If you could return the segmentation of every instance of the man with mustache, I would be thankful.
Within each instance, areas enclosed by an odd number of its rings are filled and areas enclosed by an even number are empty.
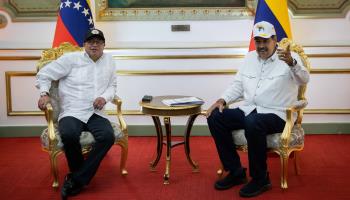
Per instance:
[[[47,104],[50,100],[49,90],[51,87],[51,82],[59,80],[59,84],[58,91],[60,100],[59,104],[60,110],[58,121],[58,126],[70,172],[65,178],[61,191],[62,199],[78,194],[84,186],[89,184],[104,157],[115,141],[114,131],[109,120],[104,112],[104,108],[107,102],[112,100],[116,92],[117,83],[114,62],[111,55],[108,55],[103,52],[105,45],[105,40],[103,32],[97,29],[92,29],[86,33],[84,41],[84,51],[78,52],[66,53],[56,60],[46,65],[38,72],[37,77],[36,85],[40,90],[40,97],[38,101],[38,106],[41,110],[45,110]],[[95,140],[91,150],[85,160],[82,152],[80,142],[80,136],[83,131],[90,131]]]
[[[232,130],[244,129],[248,145],[249,173],[251,177],[250,181],[240,189],[239,194],[242,197],[249,197],[256,196],[270,189],[271,185],[266,163],[267,157],[266,136],[270,134],[282,132],[285,125],[286,116],[285,109],[297,101],[298,85],[306,84],[309,80],[309,74],[298,55],[294,52],[290,52],[289,47],[285,50],[281,50],[277,49],[277,41],[276,32],[273,25],[266,21],[262,21],[254,25],[253,33],[255,44],[257,50],[249,52],[246,56],[243,64],[238,71],[230,87],[226,89],[222,95],[207,111],[207,120],[209,128],[215,142],[219,156],[224,168],[229,173],[224,178],[215,182],[214,187],[218,190],[224,190],[247,182],[246,169],[242,167],[239,156],[234,148],[234,142],[232,136]],[[237,108],[232,109],[224,108],[225,105],[235,101],[240,98],[244,98],[242,104]]]

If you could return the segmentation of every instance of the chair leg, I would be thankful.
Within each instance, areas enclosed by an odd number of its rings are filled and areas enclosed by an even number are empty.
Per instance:
[[[281,188],[283,189],[287,189],[288,187],[287,181],[288,165],[288,160],[289,156],[287,154],[283,154],[283,152],[280,156],[281,164]]]
[[[50,151],[49,154],[50,163],[51,167],[51,172],[53,176],[53,182],[52,187],[56,189],[57,189],[59,185],[58,179],[58,175],[57,158],[58,154],[59,156],[60,151]]]
[[[295,172],[298,176],[300,174],[299,159],[299,152],[295,151],[293,152],[294,154],[294,164]]]
[[[126,169],[126,164],[128,153],[128,143],[127,139],[123,139],[123,141],[119,141],[117,144],[121,147],[121,151],[120,166],[120,171],[122,175],[127,175],[128,173]]]

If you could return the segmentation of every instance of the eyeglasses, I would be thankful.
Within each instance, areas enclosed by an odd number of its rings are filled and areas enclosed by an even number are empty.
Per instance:
[[[99,39],[94,39],[86,41],[87,44],[91,45],[95,44],[100,45],[104,43],[104,41]]]

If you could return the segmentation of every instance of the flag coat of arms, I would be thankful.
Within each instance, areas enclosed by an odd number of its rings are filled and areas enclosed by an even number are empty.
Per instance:
[[[61,0],[58,14],[56,27],[55,34],[52,47],[58,47],[61,43],[66,42],[82,47],[85,34],[89,29],[94,28],[93,18],[92,15],[89,4],[89,1],[85,0]]]
[[[286,38],[292,38],[291,30],[290,26],[290,22],[288,13],[288,9],[287,0],[259,0],[257,5],[256,14],[255,18],[254,23],[255,24],[262,21],[266,21],[274,25],[276,32],[278,43],[281,39]],[[255,46],[253,37],[250,41],[249,51],[255,50]]]

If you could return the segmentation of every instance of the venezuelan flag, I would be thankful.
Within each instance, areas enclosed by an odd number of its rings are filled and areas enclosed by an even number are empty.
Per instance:
[[[88,0],[61,0],[56,26],[55,34],[53,43],[53,47],[57,47],[64,42],[68,42],[72,44],[72,45],[83,46],[83,42],[85,34],[89,29],[94,28],[94,24]]]
[[[276,32],[277,36],[277,40],[279,41],[284,38],[292,38],[289,16],[288,15],[288,11],[287,0],[259,0],[257,5],[256,14],[255,18],[254,23],[255,24],[261,21],[266,21],[274,25]],[[249,49],[249,51],[255,50],[255,46],[253,38],[251,38]]]

